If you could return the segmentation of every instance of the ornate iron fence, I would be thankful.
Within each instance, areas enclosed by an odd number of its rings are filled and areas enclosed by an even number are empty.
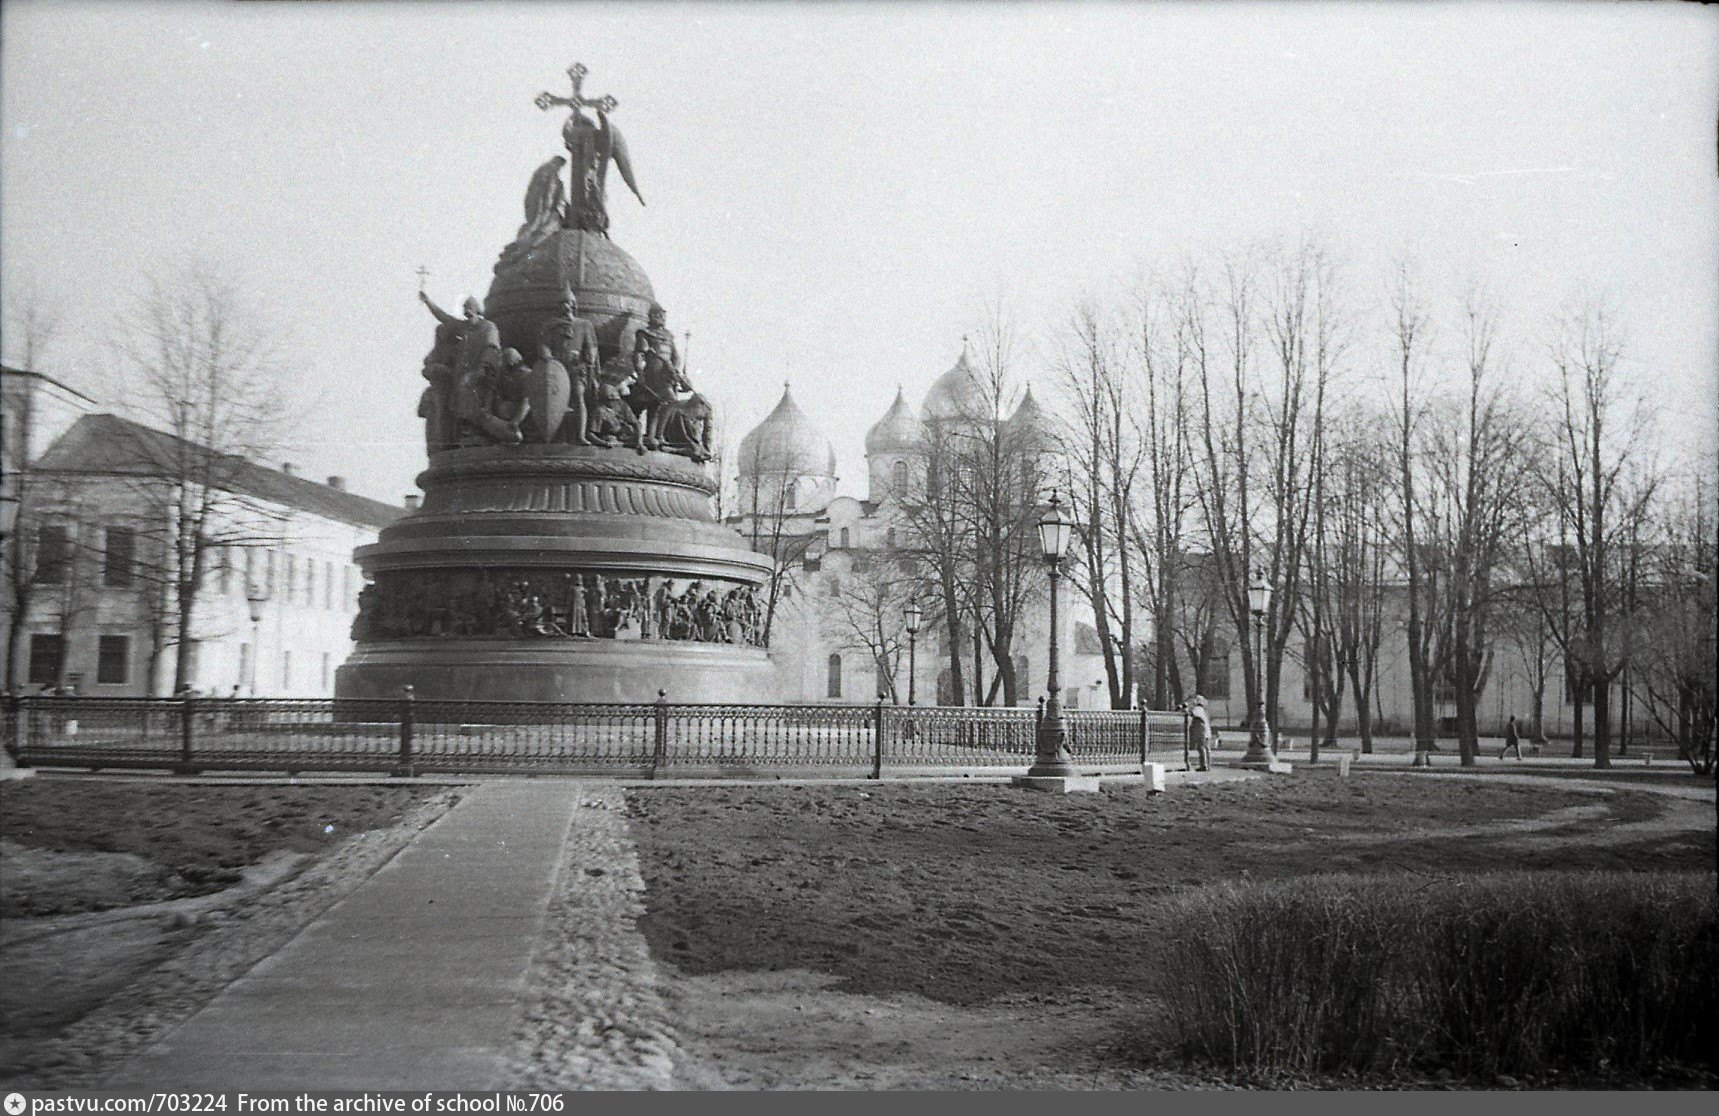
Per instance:
[[[166,769],[181,773],[210,771],[524,773],[600,774],[637,777],[826,775],[903,776],[969,771],[1018,772],[1031,764],[1039,715],[1034,709],[876,705],[797,705],[672,703],[546,703],[417,701],[408,692],[393,700],[24,697],[5,700],[5,746],[20,765],[101,769]],[[1137,771],[1154,753],[1179,748],[1180,716],[1136,711],[1069,712],[1070,747],[1078,768],[1099,772]]]

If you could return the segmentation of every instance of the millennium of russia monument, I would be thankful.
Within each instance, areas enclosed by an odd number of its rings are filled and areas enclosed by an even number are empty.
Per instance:
[[[768,577],[772,562],[713,519],[709,404],[688,382],[681,353],[644,270],[609,238],[607,182],[611,165],[642,204],[623,136],[611,121],[615,99],[583,95],[584,66],[573,66],[570,96],[540,94],[537,107],[569,111],[561,132],[567,149],[534,172],[525,197],[525,222],[501,254],[486,299],[466,298],[461,315],[447,313],[419,291],[436,324],[421,401],[429,464],[419,478],[422,506],[355,553],[370,581],[360,595],[353,656],[336,672],[336,698],[393,698],[408,684],[422,700],[648,701],[664,689],[677,701],[769,701],[776,693],[755,590]]]

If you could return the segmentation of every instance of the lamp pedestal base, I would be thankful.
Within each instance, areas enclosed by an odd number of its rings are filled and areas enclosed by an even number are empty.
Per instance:
[[[1251,759],[1245,758],[1231,765],[1242,769],[1259,770],[1277,774],[1287,774],[1292,772],[1292,765],[1268,753],[1258,759]]]

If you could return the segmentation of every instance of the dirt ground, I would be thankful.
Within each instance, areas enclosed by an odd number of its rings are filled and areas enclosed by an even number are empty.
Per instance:
[[[1039,796],[996,785],[901,785],[633,790],[630,799],[648,894],[644,928],[656,956],[675,967],[691,1080],[706,1087],[959,1088],[1210,1087],[1217,1079],[1159,1059],[1151,996],[1162,897],[1178,889],[1220,879],[1279,878],[1330,872],[1447,874],[1512,869],[1713,870],[1713,805],[1628,789],[1607,793],[1549,782],[1317,775],[1216,784],[1154,796],[1134,787],[1094,796]]]
[[[38,778],[0,783],[0,990],[0,1076],[60,1031],[179,952],[224,908],[268,889],[359,832],[387,826],[436,787],[208,786],[152,781]]]

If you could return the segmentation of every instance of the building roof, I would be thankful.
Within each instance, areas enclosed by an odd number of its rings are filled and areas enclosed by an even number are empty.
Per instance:
[[[37,371],[0,364],[0,376],[23,376],[43,381],[80,398],[93,405],[98,402],[83,391],[54,377]]]
[[[774,410],[741,440],[738,470],[744,476],[777,473],[810,476],[834,477],[836,469],[836,458],[832,442],[816,428],[792,398],[789,388],[785,383],[783,396]]]
[[[172,462],[189,442],[172,435],[112,414],[101,413],[82,416],[46,450],[34,467],[38,471],[108,475],[161,476],[161,463]],[[233,492],[344,523],[379,528],[403,515],[403,509],[232,456],[222,487]]]

